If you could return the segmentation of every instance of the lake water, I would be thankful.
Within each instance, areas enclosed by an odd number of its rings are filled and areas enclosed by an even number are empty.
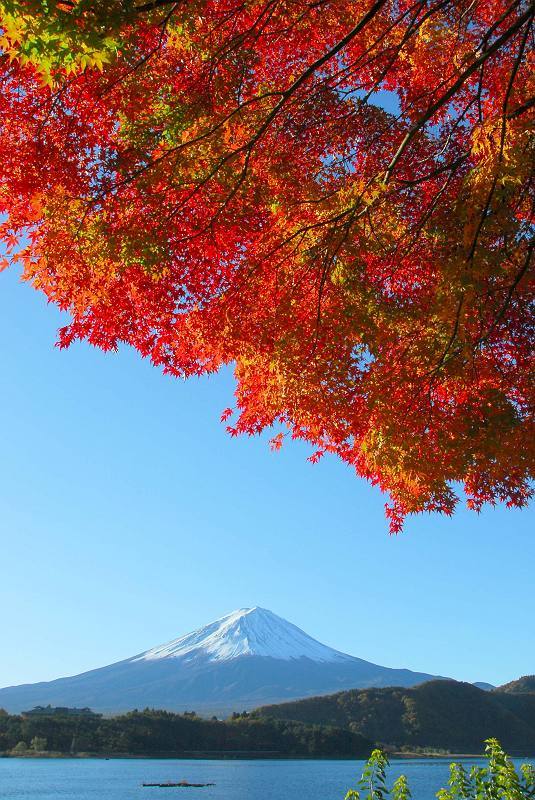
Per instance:
[[[362,771],[363,761],[255,760],[251,761],[151,760],[118,760],[87,759],[57,760],[0,758],[0,800],[136,800],[185,796],[191,800],[202,798],[211,800],[343,800],[346,790],[354,785]],[[449,759],[429,760],[413,759],[393,762],[388,773],[392,780],[403,772],[408,777],[414,800],[433,800],[438,789],[447,784]],[[184,779],[193,782],[214,782],[214,787],[163,790],[158,788],[142,788],[141,782],[161,782]]]

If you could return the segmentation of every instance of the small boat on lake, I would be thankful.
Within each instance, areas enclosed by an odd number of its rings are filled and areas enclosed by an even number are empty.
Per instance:
[[[189,787],[194,788],[198,788],[210,786],[214,786],[214,783],[190,783],[184,780],[179,782],[150,783],[143,783],[142,786],[145,787],[172,788],[184,788]]]

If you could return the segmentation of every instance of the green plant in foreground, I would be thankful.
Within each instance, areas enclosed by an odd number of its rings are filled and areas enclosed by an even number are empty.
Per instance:
[[[487,767],[473,766],[468,772],[461,763],[451,763],[448,788],[442,788],[436,794],[437,800],[535,800],[535,768],[530,764],[522,764],[518,773],[512,762],[496,739],[486,739],[485,753],[487,760]],[[362,776],[357,785],[359,789],[349,789],[344,800],[386,800],[387,795],[391,794],[393,800],[410,800],[411,794],[406,776],[402,775],[395,781],[390,792],[387,786],[386,771],[389,765],[388,757],[380,750],[376,749],[372,753],[365,766]]]

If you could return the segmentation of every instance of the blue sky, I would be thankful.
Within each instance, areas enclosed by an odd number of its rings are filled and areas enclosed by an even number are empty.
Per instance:
[[[452,520],[426,516],[408,521],[404,535],[389,538],[383,514],[383,497],[331,457],[309,465],[305,445],[291,444],[272,454],[265,439],[230,439],[218,419],[230,401],[234,383],[230,373],[184,383],[164,376],[129,350],[107,355],[81,344],[63,352],[53,347],[60,316],[36,291],[19,282],[16,271],[0,274],[0,344],[2,360],[0,494],[0,686],[56,678],[116,661],[187,632],[235,608],[260,604],[282,615],[328,645],[383,665],[411,668],[468,680],[506,681],[535,670],[533,566],[535,562],[534,511],[489,510],[479,516],[461,510]]]

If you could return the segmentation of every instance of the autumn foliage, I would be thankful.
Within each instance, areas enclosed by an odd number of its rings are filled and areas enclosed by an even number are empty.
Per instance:
[[[25,278],[73,318],[59,334],[62,346],[80,337],[107,351],[124,341],[172,375],[195,376],[234,363],[237,381],[235,409],[225,412],[231,434],[255,434],[275,425],[274,448],[287,436],[312,443],[312,460],[332,452],[391,497],[386,511],[396,532],[407,514],[424,510],[451,513],[457,500],[456,484],[463,484],[471,508],[499,500],[516,507],[526,503],[533,466],[532,382],[533,284],[530,269],[533,251],[533,6],[524,0],[255,0],[73,0],[0,0],[1,96],[0,103],[0,231],[9,260],[21,261]]]

